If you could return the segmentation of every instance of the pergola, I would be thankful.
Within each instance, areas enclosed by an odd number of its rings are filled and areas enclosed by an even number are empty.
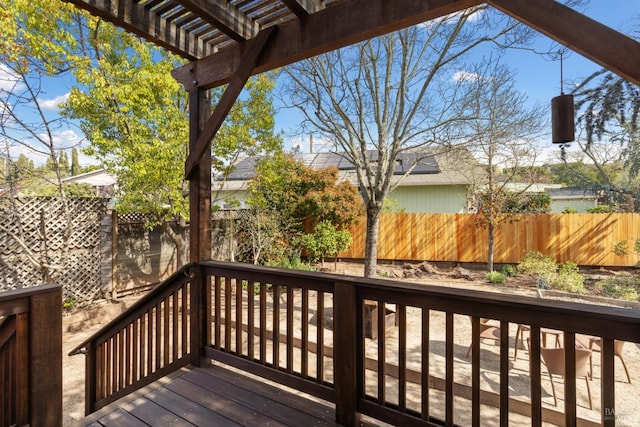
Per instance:
[[[174,69],[173,76],[189,91],[190,129],[189,154],[185,166],[185,173],[190,182],[190,254],[192,262],[210,258],[210,226],[211,160],[209,155],[212,139],[250,76],[307,58],[484,3],[502,11],[630,81],[640,86],[640,43],[553,0],[491,0],[484,2],[477,0],[65,0],[82,9],[144,38],[190,61],[187,65]],[[229,84],[214,111],[210,111],[208,89]]]

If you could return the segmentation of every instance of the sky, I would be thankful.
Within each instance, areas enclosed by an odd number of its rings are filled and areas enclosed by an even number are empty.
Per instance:
[[[544,105],[550,105],[551,99],[560,94],[560,62],[530,51],[518,50],[509,50],[501,62],[513,70],[517,82],[516,87],[525,93],[531,104],[540,103]],[[640,31],[640,0],[591,0],[579,11],[583,14],[627,35]],[[563,69],[564,93],[570,92],[571,86],[602,67],[577,53],[569,50],[567,54],[563,54]],[[303,151],[307,151],[309,146],[309,136],[293,135],[289,133],[296,131],[296,123],[302,117],[287,110],[279,113],[276,120],[288,134],[289,144],[299,144]],[[550,142],[551,138],[549,134],[548,142],[540,141],[545,153],[539,157],[544,160],[558,161],[560,149]],[[537,52],[548,52],[551,48],[557,49],[559,45],[546,36],[539,34],[533,47]],[[578,151],[577,147],[574,143],[567,151]]]
[[[551,98],[560,94],[560,61],[553,61],[529,51],[509,51],[502,62],[515,71],[516,87],[527,95],[530,102],[550,103]],[[628,35],[640,30],[640,0],[591,0],[580,12]],[[298,144],[303,151],[308,151],[309,136],[295,134],[301,118],[300,114],[288,109],[281,109],[276,105],[278,112],[276,119],[276,128],[285,134],[285,145],[288,149]],[[600,66],[574,52],[570,52],[563,57],[564,80],[564,91],[569,92],[571,84],[601,68]],[[70,79],[58,79],[49,80],[41,97],[48,114],[55,115],[57,111],[57,105],[66,99],[73,83]],[[67,142],[66,146],[76,146],[84,139],[78,128],[59,129],[59,139]],[[538,51],[549,51],[553,41],[540,34],[534,47]],[[547,156],[556,157],[559,150],[550,143],[543,145]],[[7,84],[7,74],[0,63],[0,89]],[[93,162],[91,158],[81,157],[81,163],[85,165]],[[577,150],[574,146],[568,150]]]

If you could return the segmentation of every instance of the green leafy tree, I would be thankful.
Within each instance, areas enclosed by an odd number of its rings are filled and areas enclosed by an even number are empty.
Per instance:
[[[189,137],[186,94],[169,73],[178,64],[175,58],[145,42],[111,26],[96,21],[87,48],[92,60],[73,71],[80,86],[73,89],[64,109],[66,116],[80,120],[80,126],[91,144],[85,151],[100,160],[107,171],[114,174],[118,181],[117,209],[148,214],[147,227],[161,225],[176,246],[178,266],[184,264],[187,256],[186,227],[188,212],[187,186],[184,180],[184,165]],[[274,131],[273,107],[269,95],[274,82],[265,74],[251,81],[246,92],[234,106],[228,119],[212,144],[214,173],[225,175],[230,171],[235,160],[242,155],[270,152],[281,148],[282,140]],[[218,92],[212,95],[212,104],[217,101]]]
[[[81,169],[79,161],[79,153],[77,149],[73,147],[72,152],[72,156],[71,160],[70,173],[72,177],[81,173]]]
[[[312,233],[302,235],[300,239],[302,247],[306,250],[310,258],[315,260],[320,259],[323,266],[325,257],[330,256],[334,256],[334,270],[337,269],[337,257],[338,253],[348,249],[352,242],[352,236],[347,230],[339,229],[329,221],[325,220],[316,224]]]
[[[280,246],[287,247],[292,251],[296,250],[294,243],[305,230],[305,220],[308,227],[312,228],[318,223],[325,221],[339,228],[344,228],[358,220],[361,209],[361,201],[355,188],[347,181],[338,182],[338,170],[334,168],[315,170],[305,165],[290,155],[278,154],[260,162],[256,169],[256,178],[249,183],[250,196],[249,202],[254,208],[265,214],[277,219],[280,238],[273,244],[274,255],[269,258],[280,256],[289,257],[294,254],[280,251]]]

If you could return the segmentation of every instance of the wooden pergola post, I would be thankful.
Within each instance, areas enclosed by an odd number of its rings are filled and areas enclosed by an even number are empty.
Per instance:
[[[211,259],[211,154],[200,156],[189,178],[189,203],[190,209],[189,238],[190,261],[195,262]],[[205,334],[206,329],[203,324],[206,307],[202,303],[206,290],[206,277],[201,273],[200,269],[196,269],[195,277],[191,284],[190,301],[191,365],[200,366],[204,346],[207,341]],[[210,106],[209,91],[197,88],[189,91],[190,131],[189,149],[191,153],[196,146],[200,135],[210,116]],[[210,153],[211,143],[209,142],[204,152]]]

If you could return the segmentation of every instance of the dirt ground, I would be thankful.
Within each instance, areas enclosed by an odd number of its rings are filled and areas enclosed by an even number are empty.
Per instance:
[[[506,285],[491,285],[484,280],[485,271],[478,269],[439,265],[435,266],[423,263],[407,265],[397,264],[380,264],[378,276],[396,280],[406,280],[447,286],[532,296],[536,296],[535,279],[526,277],[510,278]],[[72,331],[64,330],[63,335],[63,376],[64,390],[63,395],[64,413],[63,426],[69,426],[84,416],[84,367],[85,359],[83,355],[69,356],[67,354],[83,341],[98,331],[114,314],[110,313],[97,320],[73,322],[69,313],[64,325],[71,325]],[[640,414],[636,409],[637,398],[640,394],[640,389],[617,378],[616,385],[617,415],[617,425],[628,426],[640,425]],[[632,382],[640,382],[640,345],[630,344],[625,347],[625,359],[630,370]],[[349,263],[338,263],[336,270],[333,263],[326,263],[325,267],[317,266],[320,271],[359,276],[363,274],[363,264]],[[469,344],[465,340],[469,323],[467,319],[456,319],[456,347],[462,352],[455,356],[464,363],[466,350]],[[592,411],[580,406],[578,413],[595,420],[599,419],[598,406]],[[483,388],[495,386],[495,378],[491,374],[483,375]],[[594,402],[599,401],[599,384],[596,376],[591,387]],[[518,369],[522,370],[525,377],[528,370],[522,358],[513,364],[515,374]],[[494,343],[485,342],[482,349],[496,354],[498,347]],[[465,368],[456,364],[456,376],[466,377]],[[543,402],[550,402],[551,395],[546,392],[543,396]],[[578,383],[578,393],[582,393],[585,384]],[[599,269],[592,274],[610,274]],[[586,396],[578,395],[579,405]],[[125,308],[126,304],[119,304],[118,311]],[[556,391],[563,387],[557,380]],[[543,388],[547,389],[550,384],[543,382]],[[132,303],[136,299],[131,297],[128,303]],[[510,335],[515,337],[515,328]],[[520,425],[514,419],[514,425]],[[458,337],[463,337],[458,344]],[[526,356],[526,349],[521,352]]]

